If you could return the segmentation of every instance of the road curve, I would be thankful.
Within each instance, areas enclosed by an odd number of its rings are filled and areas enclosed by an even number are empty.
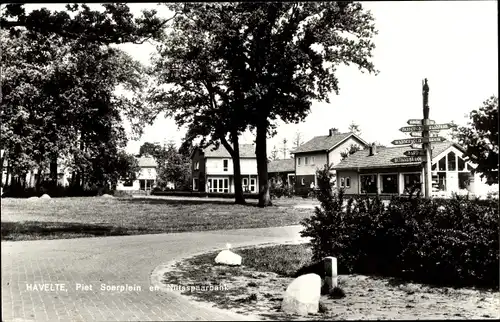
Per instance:
[[[177,294],[156,289],[150,289],[152,272],[163,264],[199,253],[225,248],[226,243],[231,243],[235,247],[266,243],[304,242],[298,232],[303,228],[299,225],[283,227],[146,235],[35,241],[1,242],[2,274],[2,321],[142,321],[175,320],[240,320],[249,318],[191,302]]]

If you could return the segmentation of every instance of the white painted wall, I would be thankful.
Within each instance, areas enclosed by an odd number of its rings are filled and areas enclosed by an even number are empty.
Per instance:
[[[295,158],[296,168],[296,175],[314,175],[317,169],[322,167],[326,164],[327,160],[327,156],[326,152],[315,152],[313,153],[301,153],[297,154]],[[309,157],[309,164],[305,166],[305,157]],[[314,163],[311,163],[312,157],[314,157]],[[300,158],[302,164],[298,164]]]
[[[336,165],[342,160],[341,153],[344,152],[349,149],[352,144],[356,144],[357,145],[362,149],[363,149],[363,145],[356,139],[352,137],[350,137],[345,141],[341,144],[331,151],[329,153],[329,162],[334,164],[332,165]]]
[[[231,158],[217,158],[208,157],[206,160],[206,175],[234,175],[233,168],[233,162]],[[245,158],[240,160],[241,174],[244,175],[257,175],[257,162],[255,158],[249,159]],[[227,171],[224,171],[223,164],[223,160],[228,160],[228,166]]]
[[[137,177],[137,179],[144,179],[155,180],[157,177],[157,171],[155,167],[142,167]]]

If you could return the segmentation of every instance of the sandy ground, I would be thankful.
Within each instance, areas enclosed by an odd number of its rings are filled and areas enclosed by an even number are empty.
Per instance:
[[[185,285],[198,285],[219,283],[228,287],[227,292],[187,291],[181,293],[194,300],[213,303],[215,307],[226,309],[236,313],[254,315],[266,320],[349,320],[358,319],[362,320],[393,319],[500,319],[500,292],[469,289],[436,288],[418,284],[398,284],[388,279],[356,275],[339,275],[339,286],[346,292],[346,297],[341,299],[332,299],[327,296],[322,296],[321,301],[326,312],[305,317],[289,316],[280,311],[280,307],[284,292],[292,279],[268,272],[264,273],[243,266],[238,268],[206,264],[203,268],[204,275],[189,274],[195,270],[200,271],[199,264],[195,267],[185,261],[174,263],[170,271],[166,273],[164,283],[181,282]]]

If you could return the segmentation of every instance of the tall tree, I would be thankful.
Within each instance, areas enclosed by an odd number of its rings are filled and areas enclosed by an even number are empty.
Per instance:
[[[481,174],[481,178],[486,178],[486,182],[490,185],[498,182],[499,156],[498,118],[498,97],[492,96],[482,103],[484,104],[478,109],[472,110],[470,114],[470,121],[467,126],[458,128],[454,130],[454,135],[462,146],[466,149],[465,155],[467,159],[477,164],[477,168],[473,171]]]
[[[157,158],[159,158],[159,153],[160,155],[163,151],[163,147],[156,143],[146,142],[141,145],[141,146],[139,150],[139,155],[140,157],[148,155]]]
[[[346,151],[341,152],[341,160],[343,160],[349,156],[349,155],[353,154],[361,149],[358,144],[351,144],[350,147],[345,150]]]
[[[275,3],[242,3],[237,5],[237,12],[243,12],[242,18],[245,22],[246,28],[242,28],[235,41],[239,40],[244,44],[247,67],[240,76],[246,82],[248,98],[247,103],[251,125],[256,131],[256,150],[259,179],[259,206],[271,205],[268,182],[266,147],[268,135],[273,135],[276,124],[275,120],[280,119],[285,122],[299,122],[307,116],[312,100],[329,101],[328,97],[331,92],[338,92],[338,80],[336,76],[336,67],[341,64],[356,64],[362,71],[376,72],[370,60],[374,46],[372,38],[376,32],[371,14],[363,10],[361,3],[345,2]]]
[[[280,149],[283,154],[283,159],[286,159],[286,155],[288,151],[287,146],[287,139],[285,138],[283,138],[282,144],[282,148]]]
[[[198,129],[197,134],[212,134],[215,128],[222,128],[224,133],[238,133],[248,126],[256,132],[256,148],[259,188],[259,206],[271,205],[269,191],[267,167],[267,137],[275,135],[276,120],[280,119],[286,123],[299,122],[307,116],[312,100],[327,101],[331,92],[338,92],[338,80],[336,76],[336,67],[341,64],[355,64],[363,71],[376,72],[370,60],[374,46],[371,39],[376,32],[371,14],[363,10],[361,4],[349,2],[325,2],[289,3],[276,2],[272,3],[229,3],[170,5],[181,16],[173,26],[174,34],[180,35],[166,44],[169,64],[156,64],[167,74],[176,74],[185,86],[181,91],[188,94],[178,94],[175,100],[170,99],[168,104],[190,106],[187,113],[182,114],[182,119],[197,120],[197,127],[209,124],[209,128]],[[193,108],[203,105],[213,106],[213,101],[222,101],[216,113],[209,109],[203,109],[199,112]],[[214,124],[223,115],[225,122]],[[194,65],[197,72],[191,73]],[[180,62],[176,58],[182,53]],[[203,64],[200,69],[200,57]],[[207,105],[207,96],[211,99]]]
[[[299,146],[303,144],[302,137],[302,136],[301,132],[297,131],[296,130],[295,136],[293,142],[293,148],[294,150],[298,149]]]
[[[163,158],[159,163],[158,172],[158,185],[162,188],[166,188],[169,183],[173,183],[178,190],[188,190],[190,183],[190,160],[186,156],[179,153],[174,143],[170,142],[164,149]]]
[[[119,84],[132,91],[142,88],[140,65],[124,53],[109,45],[127,42],[139,42],[151,36],[157,36],[165,22],[158,19],[153,11],[144,12],[144,17],[134,20],[128,7],[123,4],[104,4],[105,12],[93,11],[86,5],[68,5],[67,10],[74,12],[73,17],[64,11],[50,11],[44,8],[26,14],[22,5],[10,4],[3,8],[0,23],[2,30],[2,44],[10,42],[16,44],[1,52],[8,63],[11,47],[15,52],[6,67],[10,72],[2,75],[2,90],[5,94],[2,101],[2,118],[7,120],[2,126],[2,137],[8,133],[6,143],[10,158],[27,160],[32,163],[16,167],[22,172],[33,166],[43,169],[49,162],[53,181],[57,178],[58,157],[65,156],[78,174],[76,180],[79,184],[88,183],[104,184],[108,177],[102,170],[112,171],[112,167],[104,166],[112,160],[117,161],[118,149],[124,146],[126,138],[121,122],[120,111],[131,117],[140,111],[138,102],[113,93]]]
[[[166,112],[166,114],[175,118],[177,126],[187,126],[186,143],[201,137],[199,148],[211,146],[218,147],[221,143],[231,156],[233,163],[235,202],[239,204],[245,204],[242,187],[239,151],[239,136],[248,126],[242,114],[242,101],[244,97],[237,76],[242,60],[241,51],[228,35],[237,32],[238,26],[233,24],[231,15],[226,12],[227,4],[216,3],[210,4],[190,3],[192,4],[173,4],[168,7],[177,13],[170,30],[158,48],[158,55],[153,61],[152,75],[156,77],[158,87],[169,85],[171,89],[157,88],[152,91],[150,100],[154,107],[150,121],[160,113]],[[231,61],[224,61],[223,57],[233,56]],[[226,63],[232,66],[227,68]]]
[[[279,158],[278,154],[279,152],[275,145],[272,150],[271,153],[270,159],[274,161],[274,160],[278,160]]]
[[[361,136],[361,131],[359,125],[355,123],[353,122],[355,121],[352,121],[348,128],[349,132],[351,132],[359,136],[360,134]]]

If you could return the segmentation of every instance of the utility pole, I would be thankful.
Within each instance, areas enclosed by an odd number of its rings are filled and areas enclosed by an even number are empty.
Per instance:
[[[431,145],[429,141],[430,134],[429,131],[430,120],[429,119],[429,106],[428,101],[429,87],[426,79],[424,79],[423,84],[423,121],[422,119],[423,131],[422,135],[423,137],[423,146],[422,146],[425,151],[424,173],[424,198],[431,198],[432,190],[432,183],[431,160],[431,152],[432,154]]]

